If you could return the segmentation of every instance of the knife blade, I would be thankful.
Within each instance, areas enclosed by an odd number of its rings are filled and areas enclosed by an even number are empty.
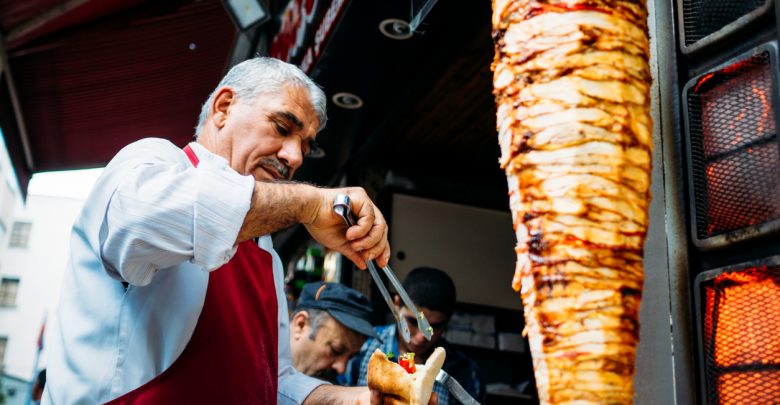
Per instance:
[[[440,369],[435,379],[437,381],[444,385],[454,397],[464,405],[480,405],[460,384],[457,380],[452,377],[442,369]]]

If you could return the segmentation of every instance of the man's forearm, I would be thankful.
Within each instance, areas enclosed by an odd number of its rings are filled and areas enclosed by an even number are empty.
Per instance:
[[[348,387],[329,385],[321,385],[312,391],[304,400],[303,405],[329,404],[347,404],[351,405],[358,404],[367,404],[371,403],[371,394],[368,387]]]
[[[237,237],[236,244],[249,239],[281,230],[301,222],[311,222],[315,214],[319,200],[319,193],[315,187],[304,183],[297,183],[255,182],[250,208],[246,216]]]

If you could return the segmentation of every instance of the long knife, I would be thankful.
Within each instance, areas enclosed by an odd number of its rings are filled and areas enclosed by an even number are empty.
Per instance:
[[[444,385],[454,397],[464,405],[480,405],[460,384],[457,380],[451,377],[442,368],[438,373],[435,379],[438,382]]]

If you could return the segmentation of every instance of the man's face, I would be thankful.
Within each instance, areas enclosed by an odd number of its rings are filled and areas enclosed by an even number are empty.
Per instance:
[[[289,180],[301,165],[316,135],[319,123],[316,113],[309,100],[307,90],[297,86],[285,86],[280,93],[261,93],[253,100],[240,100],[230,91],[217,93],[215,118],[222,126],[217,134],[229,143],[219,153],[227,159],[231,167],[239,173],[253,176],[257,181]]]
[[[417,307],[423,313],[433,329],[432,337],[430,341],[426,340],[424,334],[417,326],[417,321],[414,313],[406,307],[397,306],[400,316],[406,318],[411,334],[410,342],[406,343],[400,336],[400,331],[398,331],[399,341],[400,348],[405,352],[414,352],[416,359],[424,360],[430,353],[435,348],[436,344],[443,334],[448,320],[447,316],[442,312],[428,309],[424,307]]]
[[[340,375],[345,372],[347,361],[358,352],[365,339],[365,337],[345,327],[329,315],[320,327],[312,340],[311,335],[311,329],[306,311],[301,311],[295,315],[292,322],[291,345],[294,367],[299,371],[308,375],[319,375],[331,369]],[[303,326],[299,326],[299,316],[303,316],[306,313],[306,318]]]

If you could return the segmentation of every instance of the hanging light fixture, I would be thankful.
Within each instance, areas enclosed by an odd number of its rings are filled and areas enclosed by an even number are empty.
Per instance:
[[[270,14],[266,5],[262,0],[224,0],[225,6],[234,22],[240,31],[245,31],[269,20]]]
[[[346,109],[352,110],[361,108],[363,105],[363,100],[358,96],[352,93],[346,92],[340,92],[332,95],[332,102],[337,106]]]

